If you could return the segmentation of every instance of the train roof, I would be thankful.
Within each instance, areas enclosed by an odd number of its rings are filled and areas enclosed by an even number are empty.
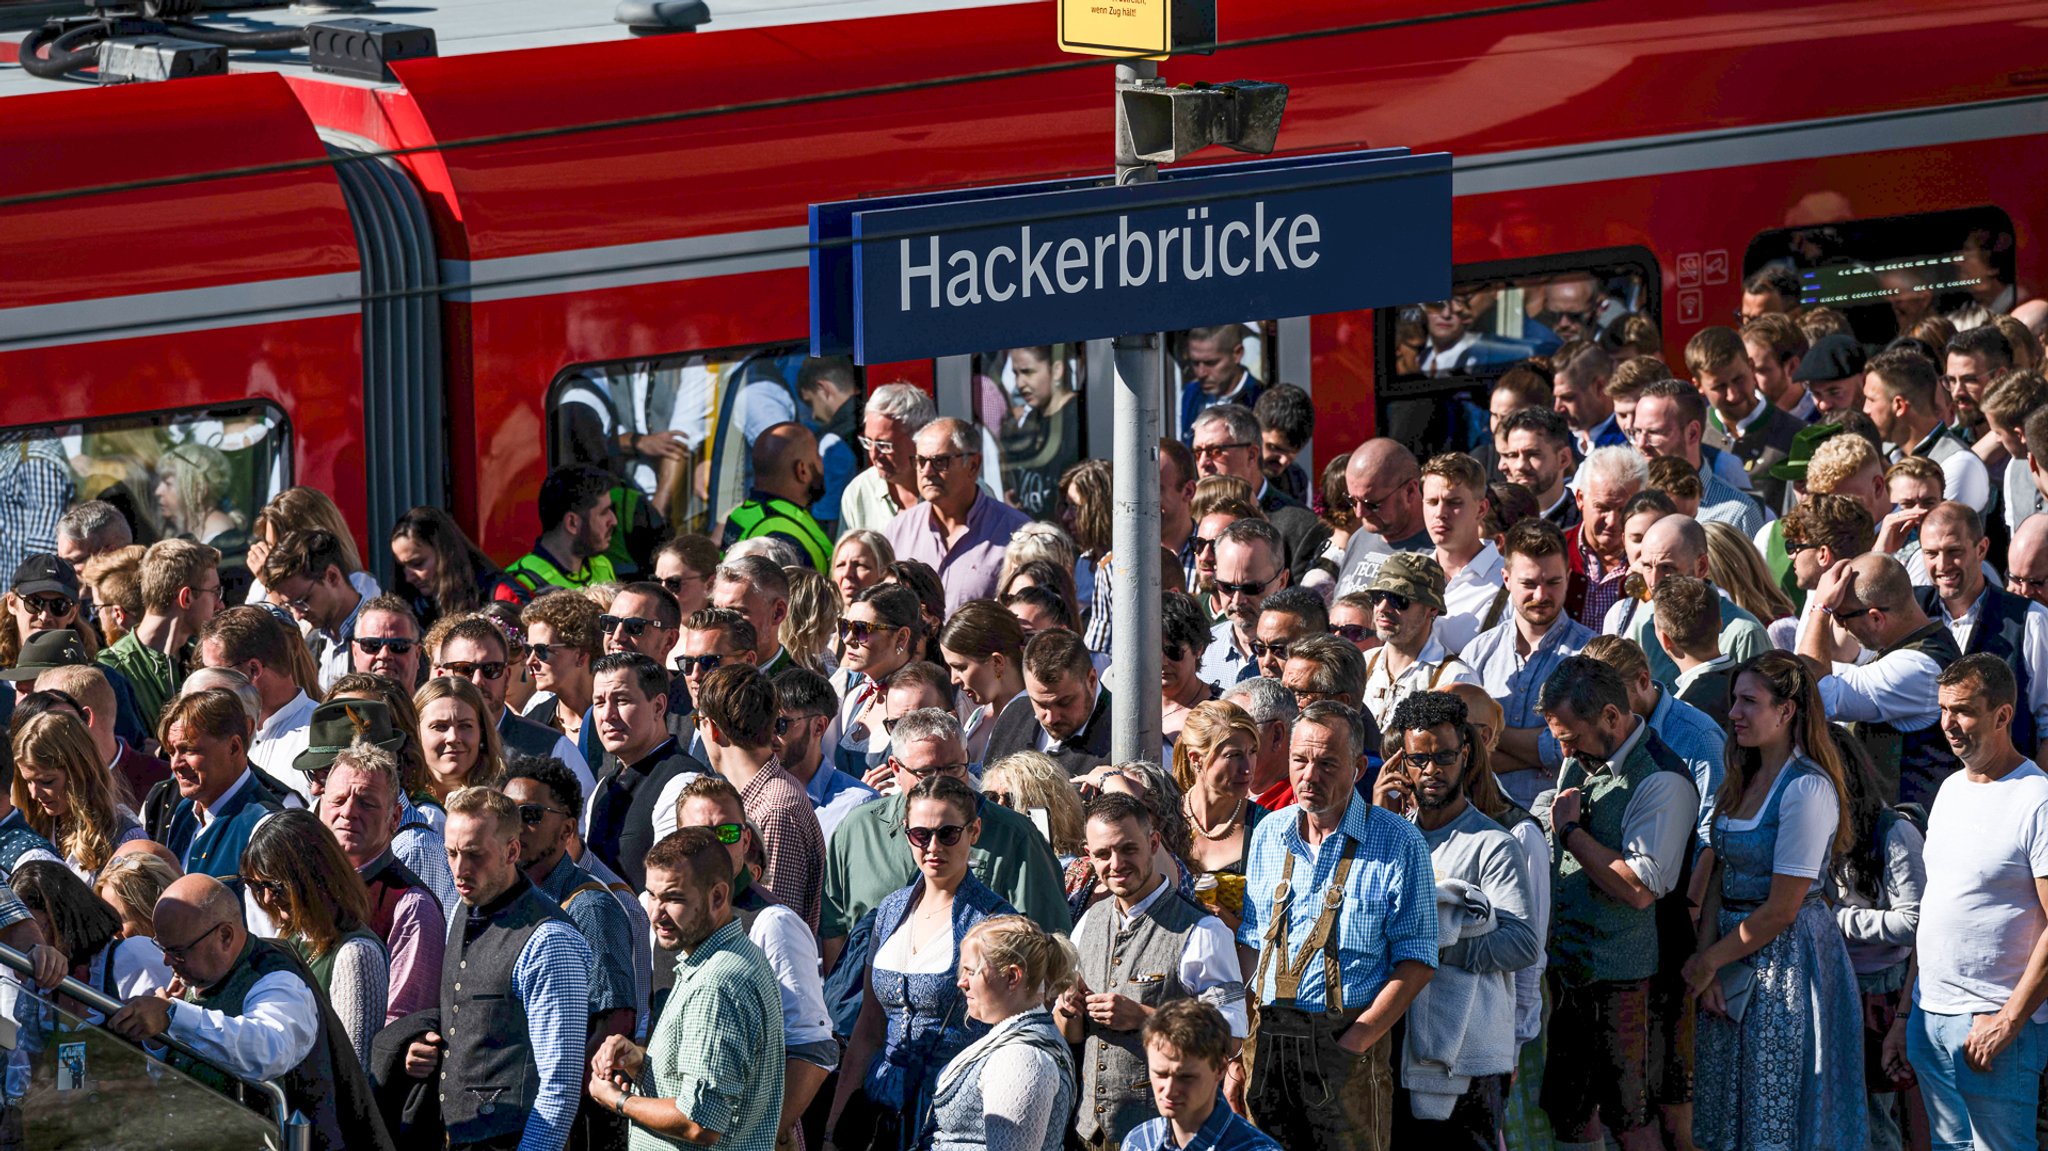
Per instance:
[[[302,5],[242,8],[207,12],[198,22],[238,33],[277,31],[343,18],[368,18],[433,29],[439,56],[446,57],[634,40],[635,32],[615,19],[619,0],[389,0],[360,9],[319,11]],[[697,32],[673,35],[714,35],[721,32],[986,7],[1015,0],[705,0],[712,16]],[[81,81],[39,79],[26,73],[18,62],[18,46],[35,16],[82,14],[84,5],[9,5],[0,0],[0,26],[12,25],[17,31],[0,33],[0,97],[81,89],[95,86]],[[289,52],[235,50],[230,53],[230,72],[274,72],[367,87],[381,86],[378,82],[314,71],[304,48]]]

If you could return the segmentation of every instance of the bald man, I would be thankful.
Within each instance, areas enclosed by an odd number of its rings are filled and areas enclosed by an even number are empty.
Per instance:
[[[803,553],[815,571],[827,571],[833,542],[808,509],[824,497],[826,490],[824,465],[816,437],[799,423],[783,422],[768,427],[751,445],[754,486],[747,500],[733,509],[726,522],[722,544],[727,550],[743,540],[772,535],[787,541]]]
[[[1337,596],[1368,590],[1388,554],[1399,551],[1433,552],[1435,547],[1427,531],[1423,514],[1420,464],[1406,445],[1382,436],[1365,442],[1351,454],[1345,470],[1346,489],[1362,528],[1353,533],[1340,564]]]
[[[2048,514],[2036,514],[2023,521],[2015,531],[2008,549],[2006,590],[2048,606]]]
[[[1634,561],[1635,573],[1641,575],[1650,594],[1667,575],[1685,575],[1712,582],[1704,525],[1691,517],[1669,515],[1659,519],[1645,532]],[[1644,648],[1652,678],[1669,688],[1674,685],[1680,669],[1656,636],[1652,611],[1631,609],[1632,601],[1625,596],[1610,608],[1601,627],[1602,634],[1622,635]],[[1723,594],[1718,596],[1721,625],[1719,650],[1737,664],[1773,648],[1765,624]]]
[[[1921,609],[1904,567],[1888,555],[1872,553],[1839,562],[1822,576],[1813,592],[1820,615],[1810,621],[1798,639],[1798,654],[1818,681],[1819,696],[1830,720],[1844,722],[1871,754],[1880,779],[1882,801],[1932,804],[1942,781],[1956,769],[1958,762],[1938,726],[1937,680],[1941,670],[1962,657],[1950,630]],[[1875,656],[1861,665],[1856,661],[1865,650]]]
[[[166,959],[186,988],[182,1000],[154,994],[132,998],[106,1024],[111,1031],[139,1042],[167,1035],[205,1057],[212,1066],[184,1066],[196,1078],[218,1080],[217,1067],[248,1080],[277,1080],[291,1107],[307,1116],[314,1148],[392,1148],[362,1068],[310,971],[291,949],[250,935],[244,927],[240,901],[227,887],[207,875],[187,875],[170,884],[155,906],[153,920]]]

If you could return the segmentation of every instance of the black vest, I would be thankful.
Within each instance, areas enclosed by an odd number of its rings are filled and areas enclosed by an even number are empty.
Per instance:
[[[1901,732],[1889,722],[1851,723],[1848,731],[1862,742],[1878,772],[1882,798],[1890,803],[1915,803],[1931,808],[1942,781],[1959,767],[1937,722],[1913,732]],[[1946,624],[1934,620],[1924,628],[1882,652],[1880,656],[1902,651],[1920,651],[1943,669],[1962,657]]]
[[[560,732],[514,714],[508,705],[498,726],[508,763],[516,754],[547,758],[553,756],[556,744],[562,737]]]
[[[2024,655],[2024,635],[2028,611],[2034,601],[1987,584],[1978,617],[1971,631],[1965,655],[1989,653],[2013,668],[2018,688],[2017,701],[2010,727],[2013,745],[2023,754],[2032,757],[2038,742],[2036,724],[2029,705],[2031,672]],[[1945,613],[1935,588],[1919,587],[1914,590],[1922,608],[1936,621],[1944,620]]]
[[[655,844],[654,811],[663,788],[678,774],[711,774],[708,767],[680,751],[676,742],[665,742],[638,763],[608,771],[596,782],[596,794],[591,804],[586,843],[599,859],[637,891],[645,885],[644,858]]]
[[[441,1029],[446,1045],[439,1074],[442,1118],[451,1144],[471,1144],[519,1134],[536,1099],[540,1074],[530,1045],[527,1014],[513,987],[517,957],[539,927],[550,920],[569,923],[565,915],[521,875],[512,889],[482,909],[466,909],[450,927],[440,992]]]
[[[279,1080],[291,1107],[305,1116],[312,1128],[312,1146],[321,1149],[391,1148],[391,1143],[371,1098],[368,1081],[316,978],[295,954],[273,942],[251,936],[235,966],[220,983],[204,991],[188,993],[189,1003],[230,1016],[242,1016],[247,995],[259,980],[274,973],[289,972],[307,986],[319,1011],[315,1039],[309,1054]],[[223,1089],[232,1088],[232,1082],[210,1067],[199,1067],[174,1054],[172,1062],[201,1081]],[[266,1115],[270,1115],[270,1097],[244,1093],[251,1107]]]

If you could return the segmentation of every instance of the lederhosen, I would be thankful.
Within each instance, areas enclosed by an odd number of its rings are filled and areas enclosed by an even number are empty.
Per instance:
[[[1392,1103],[1391,1036],[1384,1036],[1363,1056],[1351,1053],[1337,1043],[1368,1005],[1346,1006],[1335,926],[1344,901],[1345,886],[1360,846],[1348,836],[1317,919],[1299,950],[1289,951],[1287,931],[1292,894],[1293,852],[1287,853],[1252,985],[1262,995],[1266,971],[1275,954],[1287,957],[1275,970],[1274,1000],[1258,1004],[1258,1021],[1244,1049],[1250,1066],[1248,1100],[1256,1123],[1283,1146],[1335,1151],[1385,1151],[1389,1147]],[[1322,955],[1325,1010],[1315,1012],[1296,1006],[1296,998],[1310,959]]]

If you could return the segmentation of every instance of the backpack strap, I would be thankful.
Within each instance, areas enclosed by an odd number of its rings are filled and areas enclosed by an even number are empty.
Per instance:
[[[594,880],[582,884],[570,891],[560,902],[561,909],[566,912],[574,900],[582,894],[593,892],[609,894],[611,890],[606,884]]]

